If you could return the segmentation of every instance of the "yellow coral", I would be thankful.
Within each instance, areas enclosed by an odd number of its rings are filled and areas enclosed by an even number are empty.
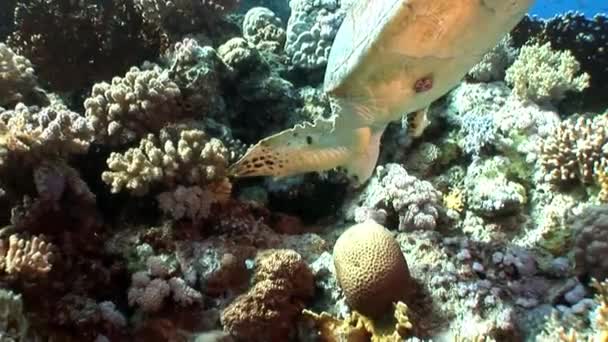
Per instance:
[[[461,188],[452,188],[449,192],[443,196],[444,205],[447,209],[451,209],[456,211],[460,213],[464,210],[464,205],[465,201],[464,192]]]
[[[53,255],[53,245],[45,241],[43,237],[39,237],[35,236],[30,239],[21,238],[14,234],[8,238],[8,243],[4,240],[0,240],[0,268],[9,274],[17,274],[27,276],[35,277],[43,275],[47,273],[51,270],[52,266],[51,260]]]
[[[604,280],[602,283],[593,278],[591,286],[595,288],[598,292],[596,296],[596,300],[599,304],[596,310],[595,315],[595,325],[596,333],[593,342],[608,342],[608,280]]]
[[[597,164],[595,168],[595,177],[596,181],[600,188],[600,191],[598,195],[599,200],[603,202],[608,202],[608,173],[605,159],[601,159],[603,160]]]
[[[386,320],[373,320],[356,311],[354,311],[343,320],[338,319],[331,315],[325,312],[318,314],[308,310],[303,310],[303,317],[312,321],[319,332],[323,341],[330,342],[346,341],[351,342],[394,342],[403,341],[413,327],[408,317],[408,306],[402,302],[398,302],[394,304],[393,318]]]

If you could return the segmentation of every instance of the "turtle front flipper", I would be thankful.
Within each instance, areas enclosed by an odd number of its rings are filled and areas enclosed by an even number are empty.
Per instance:
[[[362,183],[370,177],[375,166],[378,156],[380,138],[384,129],[374,130],[369,127],[361,127],[353,129],[341,129],[335,128],[332,122],[320,120],[312,124],[297,125],[293,128],[278,133],[262,140],[248,150],[246,154],[230,168],[230,175],[237,177],[262,176],[273,176],[278,178],[306,172],[329,170],[341,166],[345,168],[348,173]]]

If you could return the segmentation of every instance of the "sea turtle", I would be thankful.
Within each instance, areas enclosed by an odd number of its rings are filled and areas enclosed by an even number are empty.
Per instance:
[[[379,152],[380,139],[388,123],[410,113],[415,113],[416,121],[424,121],[427,106],[457,85],[468,71],[520,21],[534,0],[358,0],[351,7],[338,31],[330,52],[324,80],[324,89],[336,103],[333,119],[301,124],[261,140],[230,168],[232,176],[269,176],[282,177],[310,171],[319,171],[342,167],[361,184],[370,177],[376,164]]]

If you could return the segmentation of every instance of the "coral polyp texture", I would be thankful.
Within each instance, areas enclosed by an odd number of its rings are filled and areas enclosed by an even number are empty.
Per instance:
[[[150,134],[139,142],[139,147],[129,149],[123,154],[113,152],[107,160],[109,170],[102,173],[102,179],[111,186],[113,192],[118,192],[124,189],[138,195],[146,194],[152,185],[163,185],[171,187],[181,184],[189,185],[204,184],[222,180],[226,176],[227,162],[227,151],[220,140],[208,137],[202,130],[194,130],[178,127],[166,127],[160,131],[158,135]]]
[[[549,19],[526,16],[515,28],[474,54],[470,69],[429,103],[424,97],[443,87],[446,63],[466,57],[492,31],[480,26],[464,37],[444,19],[462,20],[469,8],[528,2],[421,0],[0,0],[0,341],[217,341],[252,342],[373,341],[607,341],[608,334],[608,127],[607,68],[608,18],[568,12]],[[278,177],[242,177],[234,166],[258,146],[271,146],[291,164],[342,159],[369,172],[369,180],[355,183],[343,168]],[[396,110],[395,122],[377,124],[389,97],[407,98],[410,91],[421,108],[417,115]],[[335,76],[343,86],[356,78],[358,91],[338,99],[323,79]],[[327,133],[282,135],[280,144],[262,138],[294,127],[327,127]],[[338,75],[340,67],[326,71],[337,54],[351,76]],[[431,44],[445,37],[468,40],[468,44]],[[409,81],[408,72],[423,73]],[[367,52],[382,58],[366,59]]]

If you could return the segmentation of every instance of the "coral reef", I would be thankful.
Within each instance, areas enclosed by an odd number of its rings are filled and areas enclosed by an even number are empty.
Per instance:
[[[323,71],[339,27],[355,0],[104,0],[9,0],[0,2],[0,340],[21,341],[450,341],[606,340],[608,329],[608,284],[606,206],[608,200],[607,121],[605,87],[608,83],[605,14],[590,18],[570,12],[545,20],[528,17],[479,61],[458,85],[430,106],[427,117],[408,115],[387,126],[374,176],[360,189],[340,169],[274,179],[240,179],[230,168],[255,141],[303,121],[329,123],[339,111],[333,95],[323,91]]]

